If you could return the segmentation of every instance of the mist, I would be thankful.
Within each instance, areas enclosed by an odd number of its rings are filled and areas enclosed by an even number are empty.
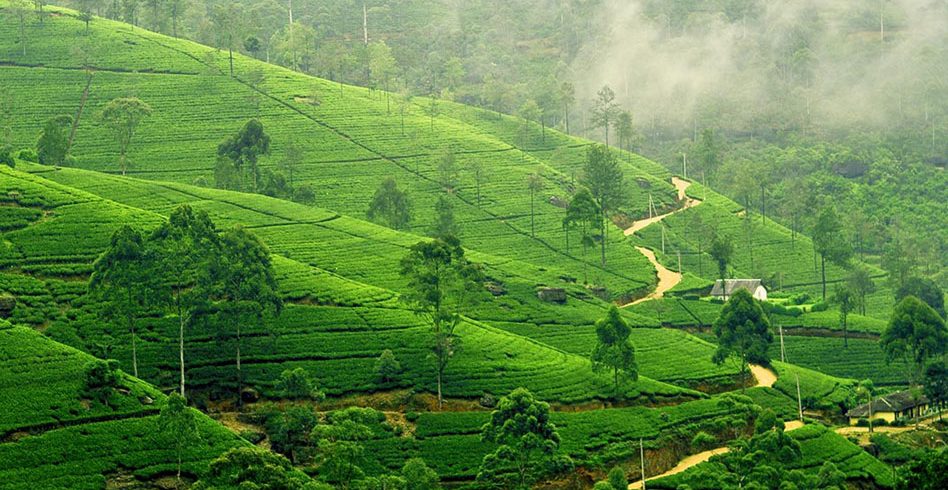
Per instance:
[[[853,127],[881,129],[900,123],[919,128],[934,126],[942,133],[948,101],[948,22],[948,2],[941,0],[801,0],[790,2],[735,1],[706,3],[723,5],[676,18],[681,2],[660,2],[641,0],[605,0],[592,24],[600,32],[595,41],[586,44],[571,65],[571,75],[586,105],[605,83],[615,90],[619,104],[633,112],[637,125],[698,129],[713,126],[739,132],[757,131],[762,124],[796,129]]]

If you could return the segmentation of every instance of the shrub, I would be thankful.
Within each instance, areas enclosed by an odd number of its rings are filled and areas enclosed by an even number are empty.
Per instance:
[[[298,368],[291,370],[284,370],[281,374],[278,384],[281,394],[285,397],[291,399],[300,399],[309,398],[318,401],[324,400],[325,395],[322,391],[318,390],[306,371],[302,368]]]
[[[607,478],[609,483],[612,488],[617,489],[627,489],[629,485],[629,482],[625,472],[622,467],[618,466],[614,466],[610,471]]]
[[[29,148],[25,148],[16,152],[14,156],[17,159],[34,163],[38,163],[39,161],[37,153],[34,149]]]
[[[415,422],[420,418],[420,414],[417,412],[410,411],[405,414],[405,417],[406,421],[414,423]]]
[[[492,394],[486,391],[480,398],[478,402],[480,406],[487,408],[494,408],[497,402],[496,397]]]
[[[385,349],[378,358],[376,367],[379,379],[383,383],[389,383],[397,380],[402,371],[402,367],[391,350]]]
[[[8,166],[12,168],[15,167],[15,162],[13,154],[13,150],[11,146],[7,145],[0,148],[0,165],[4,165]]]
[[[315,192],[312,186],[308,184],[304,184],[297,187],[293,192],[292,201],[303,204],[314,204],[316,199]]]
[[[593,490],[614,490],[614,487],[607,481],[601,481],[599,482],[598,482],[594,485]]]
[[[707,450],[713,447],[717,442],[715,437],[708,433],[703,431],[699,431],[694,437],[691,442],[692,448],[696,450],[701,451]]]
[[[244,439],[253,444],[258,444],[265,439],[266,435],[262,432],[257,430],[249,429],[245,429],[240,431],[239,436]]]
[[[789,302],[794,305],[801,305],[806,304],[810,302],[812,298],[809,294],[805,292],[791,296]]]
[[[120,386],[121,376],[118,366],[118,361],[112,360],[107,361],[99,360],[95,360],[87,364],[85,371],[85,384],[82,394],[87,397],[102,404],[109,405],[109,401],[115,390]]]
[[[813,312],[820,312],[827,311],[829,307],[829,305],[825,302],[821,301],[812,305],[811,310]]]

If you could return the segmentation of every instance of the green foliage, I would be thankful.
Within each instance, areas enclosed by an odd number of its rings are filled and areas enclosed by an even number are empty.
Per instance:
[[[852,247],[841,232],[842,224],[838,215],[833,207],[826,207],[820,213],[813,228],[813,238],[814,250],[821,255],[821,274],[823,290],[822,298],[826,301],[826,260],[840,267],[847,266],[853,254]]]
[[[201,438],[198,429],[195,412],[188,408],[186,400],[177,393],[173,393],[168,399],[166,405],[162,409],[159,415],[158,422],[159,429],[166,440],[170,441],[177,454],[177,478],[180,482],[181,475],[182,454],[186,446]]]
[[[361,467],[364,463],[364,449],[363,442],[373,438],[377,427],[384,421],[384,415],[372,409],[366,408],[351,407],[340,411],[332,412],[327,416],[327,423],[315,426],[310,436],[317,449],[319,460],[319,475],[327,482],[347,488],[355,480],[361,479],[365,473]]]
[[[928,366],[925,371],[923,384],[925,396],[934,404],[943,404],[948,401],[948,366],[943,362],[936,361]]]
[[[289,457],[292,462],[297,463],[308,461],[311,454],[311,432],[320,421],[311,408],[300,406],[294,406],[284,410],[276,410],[266,414],[266,430],[273,450]]]
[[[454,205],[452,199],[444,194],[440,194],[435,206],[436,220],[432,229],[432,235],[437,238],[443,238],[457,236],[460,230],[460,226],[455,219]]]
[[[709,253],[717,265],[719,277],[722,281],[727,278],[727,269],[732,257],[734,250],[733,244],[729,238],[716,235],[713,240],[709,249]]]
[[[125,175],[127,170],[127,153],[137,130],[142,121],[152,113],[151,107],[139,99],[132,97],[124,97],[113,100],[106,105],[101,114],[101,118],[105,125],[111,130],[119,148],[120,159],[119,163],[122,174]]]
[[[376,367],[380,381],[383,383],[389,383],[397,381],[402,372],[402,366],[396,358],[393,352],[389,349],[385,349],[380,355],[377,361]]]
[[[608,473],[607,479],[612,488],[617,489],[627,489],[629,485],[629,482],[624,469],[620,466],[615,466]]]
[[[441,488],[439,476],[433,469],[429,468],[424,460],[420,458],[412,458],[407,460],[401,470],[401,474],[406,482],[406,490],[435,490]]]
[[[234,175],[237,180],[223,178],[217,183],[220,188],[244,189],[244,182],[248,175],[251,183],[250,190],[254,192],[258,192],[259,180],[260,176],[258,162],[259,156],[270,154],[270,137],[265,131],[262,123],[255,119],[251,119],[234,135],[228,138],[219,145],[217,151],[218,158],[229,162],[233,173],[227,172],[221,175]]]
[[[36,147],[37,156],[39,164],[59,166],[64,164],[69,150],[69,144],[67,130],[71,127],[73,120],[71,116],[65,115],[60,115],[46,121]]]
[[[14,152],[12,145],[2,145],[0,148],[0,165],[5,165],[9,167],[13,168],[15,167]]]
[[[278,387],[285,398],[299,400],[303,399],[322,400],[325,396],[322,392],[318,390],[313,381],[305,369],[299,367],[294,369],[287,369],[282,372],[278,381]]]
[[[499,401],[497,409],[492,412],[490,422],[484,425],[482,431],[482,439],[499,446],[494,452],[485,456],[477,477],[479,481],[506,488],[529,488],[531,484],[554,469],[554,458],[560,444],[560,438],[553,423],[549,420],[549,404],[536,400],[528,390],[519,388]]]
[[[122,384],[121,372],[119,371],[117,361],[112,360],[108,361],[95,360],[87,364],[85,371],[85,382],[82,395],[89,398],[94,401],[107,406],[111,406],[111,400],[116,391]]]
[[[902,359],[912,366],[911,377],[912,381],[917,383],[921,378],[922,371],[928,360],[944,353],[948,345],[948,331],[943,320],[935,310],[917,298],[908,295],[896,305],[889,323],[880,340],[881,345],[887,360]]]
[[[607,219],[610,213],[615,211],[624,201],[626,194],[623,184],[624,174],[616,158],[606,146],[594,145],[588,149],[585,163],[583,170],[582,182],[589,190],[591,195],[595,201],[599,212],[599,224],[601,251],[601,264],[606,265],[606,241]]]
[[[616,394],[618,394],[620,372],[623,379],[634,381],[638,379],[638,366],[635,359],[635,350],[628,338],[631,330],[627,321],[621,317],[617,307],[612,306],[605,317],[596,322],[597,343],[591,354],[592,368],[594,372],[600,372],[604,370],[612,370]]]
[[[390,177],[383,181],[375,193],[370,204],[366,215],[369,220],[385,225],[397,230],[407,229],[412,219],[411,202],[406,192],[398,189],[395,179]]]
[[[770,360],[768,349],[773,337],[770,331],[770,323],[757,301],[745,289],[740,289],[735,292],[722,309],[720,317],[714,322],[713,331],[718,340],[718,348],[714,354],[713,361],[719,364],[724,363],[728,358],[733,357],[739,362],[742,374],[747,368],[748,363],[757,363],[769,366]]]
[[[944,301],[944,293],[937,283],[931,279],[922,277],[910,277],[904,281],[902,285],[896,292],[896,300],[899,301],[908,296],[913,296],[921,300],[937,312],[944,318],[946,317]]]
[[[229,450],[211,463],[206,475],[193,486],[197,490],[220,490],[236,488],[250,488],[273,489],[302,490],[306,485],[306,477],[295,471],[287,459],[264,450],[247,447],[241,447]]]

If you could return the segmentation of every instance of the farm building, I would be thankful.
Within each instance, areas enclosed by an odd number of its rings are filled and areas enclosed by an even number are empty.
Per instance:
[[[921,393],[914,395],[909,391],[901,391],[875,399],[871,403],[871,416],[873,420],[882,419],[890,423],[901,418],[912,418],[923,415],[929,409],[929,400]],[[847,413],[851,425],[856,425],[860,419],[868,419],[870,415],[870,404],[864,404],[854,408]]]
[[[744,289],[751,293],[754,298],[761,301],[766,301],[768,292],[760,279],[728,279],[723,281],[719,280],[716,281],[711,291],[712,297],[725,299],[731,297],[733,293],[740,289]]]

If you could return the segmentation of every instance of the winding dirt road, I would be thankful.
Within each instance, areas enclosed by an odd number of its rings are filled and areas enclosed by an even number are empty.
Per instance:
[[[663,266],[657,259],[654,252],[648,248],[636,246],[636,249],[649,260],[657,272],[658,280],[655,290],[646,296],[623,306],[629,306],[655,299],[661,299],[665,293],[681,282],[682,275]],[[657,223],[669,216],[701,204],[700,200],[689,198],[686,192],[691,183],[677,177],[672,177],[672,182],[678,192],[678,200],[684,204],[678,209],[668,213],[634,222],[631,227],[625,230],[624,235],[629,236],[652,224]]]

